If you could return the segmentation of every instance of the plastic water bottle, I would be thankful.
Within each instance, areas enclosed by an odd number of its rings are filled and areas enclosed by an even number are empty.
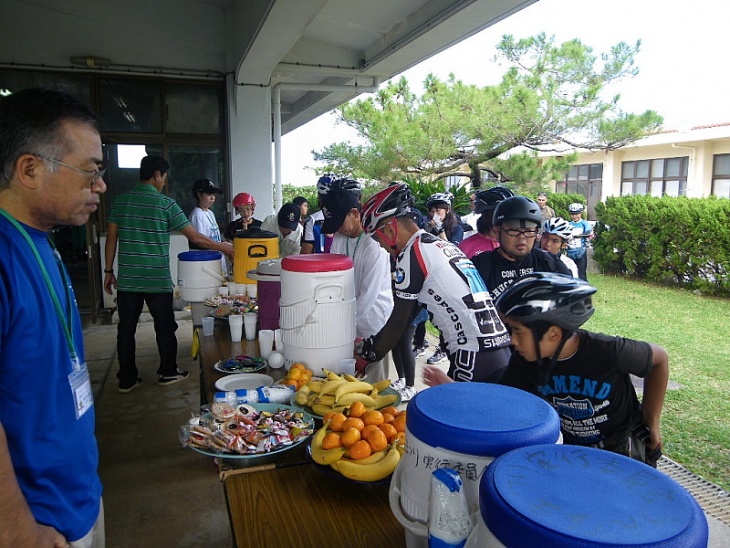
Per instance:
[[[463,547],[472,529],[472,523],[461,477],[458,472],[450,468],[439,468],[432,473],[431,478],[430,503],[428,523],[429,529],[429,548],[459,548]]]
[[[233,391],[219,392],[215,392],[214,397],[214,402],[228,403],[232,405],[240,404],[261,403],[275,403],[288,404],[294,391],[294,386],[262,386],[255,389],[240,389]]]

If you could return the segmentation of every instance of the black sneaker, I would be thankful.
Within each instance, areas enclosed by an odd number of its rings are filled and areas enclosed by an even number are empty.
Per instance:
[[[142,384],[142,380],[141,378],[137,378],[135,382],[131,386],[127,387],[118,386],[118,392],[125,394],[130,392]]]
[[[447,354],[439,349],[437,349],[431,357],[427,359],[427,363],[433,365],[441,362],[449,358],[448,357]]]
[[[426,346],[415,346],[416,347],[413,347],[414,358],[418,358],[422,356],[426,353],[428,347]]]
[[[167,386],[179,382],[188,378],[190,373],[187,371],[183,371],[178,369],[174,375],[166,376],[160,376],[158,384],[162,386]]]

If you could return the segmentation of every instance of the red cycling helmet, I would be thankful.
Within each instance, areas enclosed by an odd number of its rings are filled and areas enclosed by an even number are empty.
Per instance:
[[[233,199],[232,204],[234,208],[238,208],[244,205],[250,204],[255,207],[256,203],[254,198],[250,194],[243,192],[245,193],[240,193],[236,195]]]

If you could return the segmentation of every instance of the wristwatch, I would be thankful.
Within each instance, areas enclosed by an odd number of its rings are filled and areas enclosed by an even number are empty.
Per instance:
[[[104,269],[104,272],[108,274],[113,274],[114,272],[114,270]]]

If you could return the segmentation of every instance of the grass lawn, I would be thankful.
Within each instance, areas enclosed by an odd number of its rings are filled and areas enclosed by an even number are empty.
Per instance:
[[[730,338],[725,320],[730,316],[730,300],[696,295],[689,291],[654,285],[631,279],[605,275],[591,274],[588,281],[599,289],[594,298],[595,314],[585,325],[585,329],[651,342],[664,347],[669,353],[670,380],[683,385],[680,389],[667,391],[661,424],[664,452],[668,457],[726,490],[730,490]]]
[[[587,330],[647,341],[664,347],[669,353],[670,380],[680,384],[681,388],[667,391],[661,424],[664,454],[696,474],[730,492],[730,336],[725,322],[730,316],[730,300],[696,295],[689,291],[653,285],[635,279],[590,273],[589,282],[599,289],[594,298],[595,314],[584,326]],[[428,324],[431,333],[438,333]]]

